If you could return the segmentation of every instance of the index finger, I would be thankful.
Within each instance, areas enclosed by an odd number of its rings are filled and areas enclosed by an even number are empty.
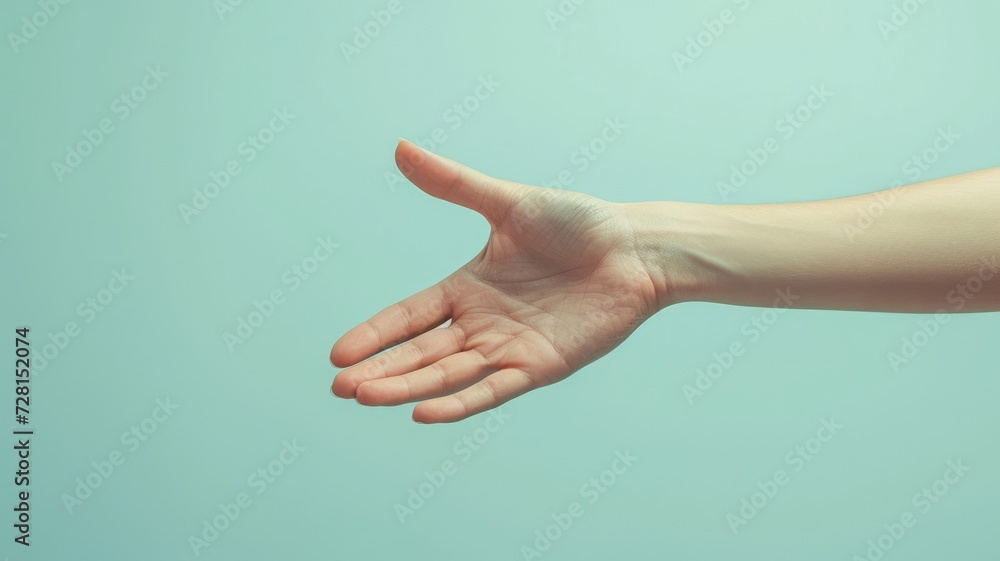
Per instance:
[[[410,339],[440,325],[451,316],[451,307],[444,289],[439,283],[382,310],[370,319],[351,329],[336,342],[331,350],[330,359],[335,366],[344,367],[350,366],[379,352]]]

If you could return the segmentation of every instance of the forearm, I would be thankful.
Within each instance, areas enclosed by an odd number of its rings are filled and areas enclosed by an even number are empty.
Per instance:
[[[799,308],[915,312],[1000,310],[1000,167],[871,194],[816,202],[754,205],[709,205],[689,203],[643,203],[623,205],[635,231],[637,246],[659,290],[661,306],[686,301],[705,301],[752,306],[773,306],[777,290],[790,289],[798,298],[793,305]]]

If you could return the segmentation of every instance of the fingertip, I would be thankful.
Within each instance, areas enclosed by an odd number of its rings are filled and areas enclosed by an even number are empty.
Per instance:
[[[353,365],[356,361],[352,361],[346,346],[342,343],[343,339],[335,343],[329,355],[331,364],[336,367],[343,368]]]
[[[365,323],[352,329],[345,334],[333,345],[330,355],[330,360],[333,365],[339,368],[345,368],[353,365],[367,358],[378,351],[377,345],[364,330]]]
[[[422,404],[415,407],[412,413],[411,417],[414,422],[420,424],[429,424],[433,421],[429,421],[425,413],[422,412]]]
[[[416,406],[413,411],[412,418],[415,422],[423,424],[448,423],[459,421],[467,417],[465,410],[463,405],[455,399],[449,399],[449,397],[433,399],[421,403]]]
[[[335,396],[346,399],[351,399],[355,397],[356,391],[355,385],[346,377],[342,375],[337,375],[331,387],[331,391]]]
[[[397,167],[404,176],[408,177],[412,176],[417,166],[420,166],[424,161],[426,151],[409,141],[401,138],[398,143],[394,154]]]

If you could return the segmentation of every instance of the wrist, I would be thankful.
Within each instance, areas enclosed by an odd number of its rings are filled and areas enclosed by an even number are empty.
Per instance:
[[[678,303],[690,301],[717,301],[731,273],[727,265],[721,260],[719,252],[713,250],[723,240],[727,224],[717,205],[675,202],[623,203],[623,212],[630,227],[634,249],[654,285],[660,309]]]

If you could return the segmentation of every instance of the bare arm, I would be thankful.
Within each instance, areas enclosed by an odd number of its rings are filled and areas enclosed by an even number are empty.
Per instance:
[[[632,215],[665,303],[694,300],[753,306],[771,305],[776,287],[794,286],[800,298],[795,305],[803,308],[913,312],[966,312],[1000,310],[1000,167],[865,195],[815,202],[756,205],[710,205],[675,203],[641,203],[627,206],[627,214]]]
[[[425,423],[457,421],[498,406],[526,392],[557,382],[611,351],[659,309],[684,301],[707,301],[750,306],[775,306],[775,292],[794,287],[795,307],[916,312],[1000,310],[1000,170],[984,171],[869,195],[817,202],[765,205],[709,205],[686,203],[611,203],[583,194],[525,185],[492,178],[403,141],[395,150],[400,171],[427,194],[479,212],[489,223],[492,231],[482,251],[465,265],[436,284],[386,308],[340,337],[331,351],[332,364],[344,368],[333,381],[333,393],[373,407],[418,402],[412,418]],[[858,223],[859,208],[877,216],[872,223]]]

